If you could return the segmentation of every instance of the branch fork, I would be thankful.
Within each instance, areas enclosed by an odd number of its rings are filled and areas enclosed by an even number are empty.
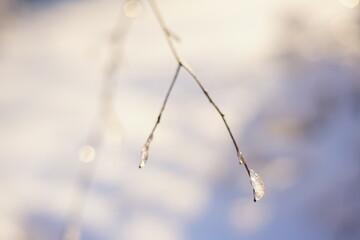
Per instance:
[[[163,112],[174,85],[178,77],[179,73],[182,68],[188,72],[198,85],[210,103],[215,109],[221,117],[230,136],[236,151],[239,160],[239,164],[244,166],[249,176],[250,182],[253,188],[253,194],[255,202],[261,199],[265,194],[265,189],[264,184],[259,175],[253,170],[249,168],[237,144],[224,115],[219,108],[214,102],[204,87],[195,73],[191,68],[180,56],[175,48],[173,40],[177,40],[179,38],[171,32],[166,25],[164,20],[158,7],[155,0],[149,0],[150,6],[155,15],[168,43],[170,49],[172,53],[178,64],[178,65],[171,83],[166,95],[156,122],[142,150],[141,155],[141,159],[139,167],[140,168],[144,167],[146,162],[148,158],[148,154],[150,143],[152,142],[154,133],[156,129],[160,122]]]

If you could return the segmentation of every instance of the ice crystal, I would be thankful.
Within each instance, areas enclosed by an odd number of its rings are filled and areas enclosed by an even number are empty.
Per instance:
[[[250,181],[253,188],[254,200],[255,202],[259,200],[264,197],[265,193],[265,189],[264,184],[262,180],[258,174],[251,169],[250,170]]]
[[[237,152],[237,155],[239,160],[239,164],[244,164],[243,156],[241,152]]]
[[[153,134],[151,134],[147,140],[141,152],[141,161],[139,165],[139,169],[140,168],[144,167],[146,162],[148,158],[148,153],[150,144],[153,138]]]

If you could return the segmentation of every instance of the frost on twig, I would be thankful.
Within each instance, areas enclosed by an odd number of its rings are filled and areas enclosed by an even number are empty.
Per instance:
[[[245,163],[242,153],[238,151],[237,154],[239,160],[239,164],[245,164]]]
[[[223,113],[221,111],[210,96],[208,92],[202,84],[200,80],[195,73],[191,68],[180,56],[174,44],[174,40],[176,41],[177,36],[173,34],[166,25],[166,24],[158,7],[155,0],[149,0],[150,6],[157,19],[160,26],[166,38],[169,47],[172,53],[178,64],[178,66],[171,84],[169,88],[164,101],[156,123],[151,133],[142,150],[141,155],[141,160],[139,168],[142,168],[145,164],[147,160],[148,156],[149,146],[151,142],[155,131],[159,123],[167,101],[169,96],[176,81],[180,70],[182,68],[188,72],[188,73],[193,79],[197,84],[203,93],[210,103],[215,109],[220,116],[229,134],[235,148],[240,164],[244,165],[245,168],[249,176],[252,187],[253,187],[254,199],[255,202],[259,200],[264,196],[265,192],[264,184],[259,175],[249,168],[237,144]]]

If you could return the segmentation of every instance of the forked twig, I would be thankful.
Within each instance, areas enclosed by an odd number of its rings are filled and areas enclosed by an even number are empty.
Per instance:
[[[161,13],[157,5],[155,0],[149,0],[150,6],[156,17],[165,35],[166,39],[171,51],[178,63],[178,66],[175,74],[169,89],[168,90],[156,123],[144,146],[142,150],[142,158],[140,163],[139,168],[142,168],[145,164],[147,160],[148,156],[148,152],[150,144],[153,138],[154,131],[155,131],[159,123],[167,101],[174,85],[177,79],[180,69],[183,68],[189,73],[196,82],[206,97],[219,114],[223,121],[230,136],[234,146],[239,160],[239,164],[243,164],[249,176],[251,183],[253,187],[254,200],[255,202],[263,197],[265,192],[264,184],[258,174],[248,167],[247,163],[241,153],[233,135],[223,113],[222,112],[212,99],[204,87],[195,73],[191,68],[180,56],[175,47],[173,42],[174,38],[172,33],[166,25]]]

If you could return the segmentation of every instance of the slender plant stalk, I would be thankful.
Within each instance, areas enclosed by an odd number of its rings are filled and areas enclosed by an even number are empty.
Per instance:
[[[177,40],[167,26],[157,5],[156,0],[149,0],[150,6],[156,17],[159,24],[160,25],[165,36],[170,49],[174,57],[178,63],[178,66],[175,74],[162,106],[161,110],[158,116],[158,119],[142,150],[142,158],[139,166],[140,168],[144,166],[146,161],[147,161],[148,155],[149,146],[153,138],[153,135],[159,123],[167,101],[169,96],[176,81],[179,73],[180,69],[183,68],[189,73],[198,85],[206,97],[221,117],[230,136],[236,151],[238,159],[240,164],[243,164],[250,178],[250,181],[253,187],[254,199],[255,202],[263,196],[264,192],[264,188],[262,180],[260,178],[253,170],[249,169],[248,165],[239,149],[239,148],[232,133],[223,113],[215,103],[208,93],[198,77],[188,64],[181,58],[177,50],[174,45],[174,40]],[[263,191],[261,197],[258,197],[259,191]]]
[[[132,22],[129,18],[125,16],[122,8],[111,32],[111,35],[107,42],[108,46],[114,49],[119,49],[113,54],[115,55],[109,57],[109,61],[103,70],[103,74],[101,94],[99,100],[98,118],[96,118],[92,128],[90,128],[87,138],[85,138],[84,143],[88,144],[96,150],[96,154],[90,163],[84,165],[82,164],[78,171],[77,186],[77,191],[75,191],[67,213],[65,222],[60,234],[60,240],[79,240],[84,211],[90,188],[94,180],[95,175],[100,159],[100,149],[104,142],[106,128],[110,125],[111,120],[114,116],[114,100],[116,92],[115,92],[118,80],[115,76],[116,71],[121,67],[122,47],[126,36]],[[100,128],[100,125],[104,125],[104,129]]]
[[[153,129],[152,130],[150,135],[153,135],[157,127],[160,122],[162,114],[164,110],[169,97],[175,83],[177,79],[179,72],[181,68],[181,67],[180,63],[177,68],[174,76],[170,86],[167,93],[164,101],[159,114],[155,125]]]
[[[141,161],[139,165],[139,168],[145,167],[144,166],[148,158],[148,153],[150,144],[153,138],[153,135],[155,131],[161,120],[161,118],[167,102],[172,90],[175,83],[177,79],[179,72],[181,68],[181,64],[179,63],[172,81],[168,90],[165,98],[155,124],[144,146],[142,150],[142,156]]]

